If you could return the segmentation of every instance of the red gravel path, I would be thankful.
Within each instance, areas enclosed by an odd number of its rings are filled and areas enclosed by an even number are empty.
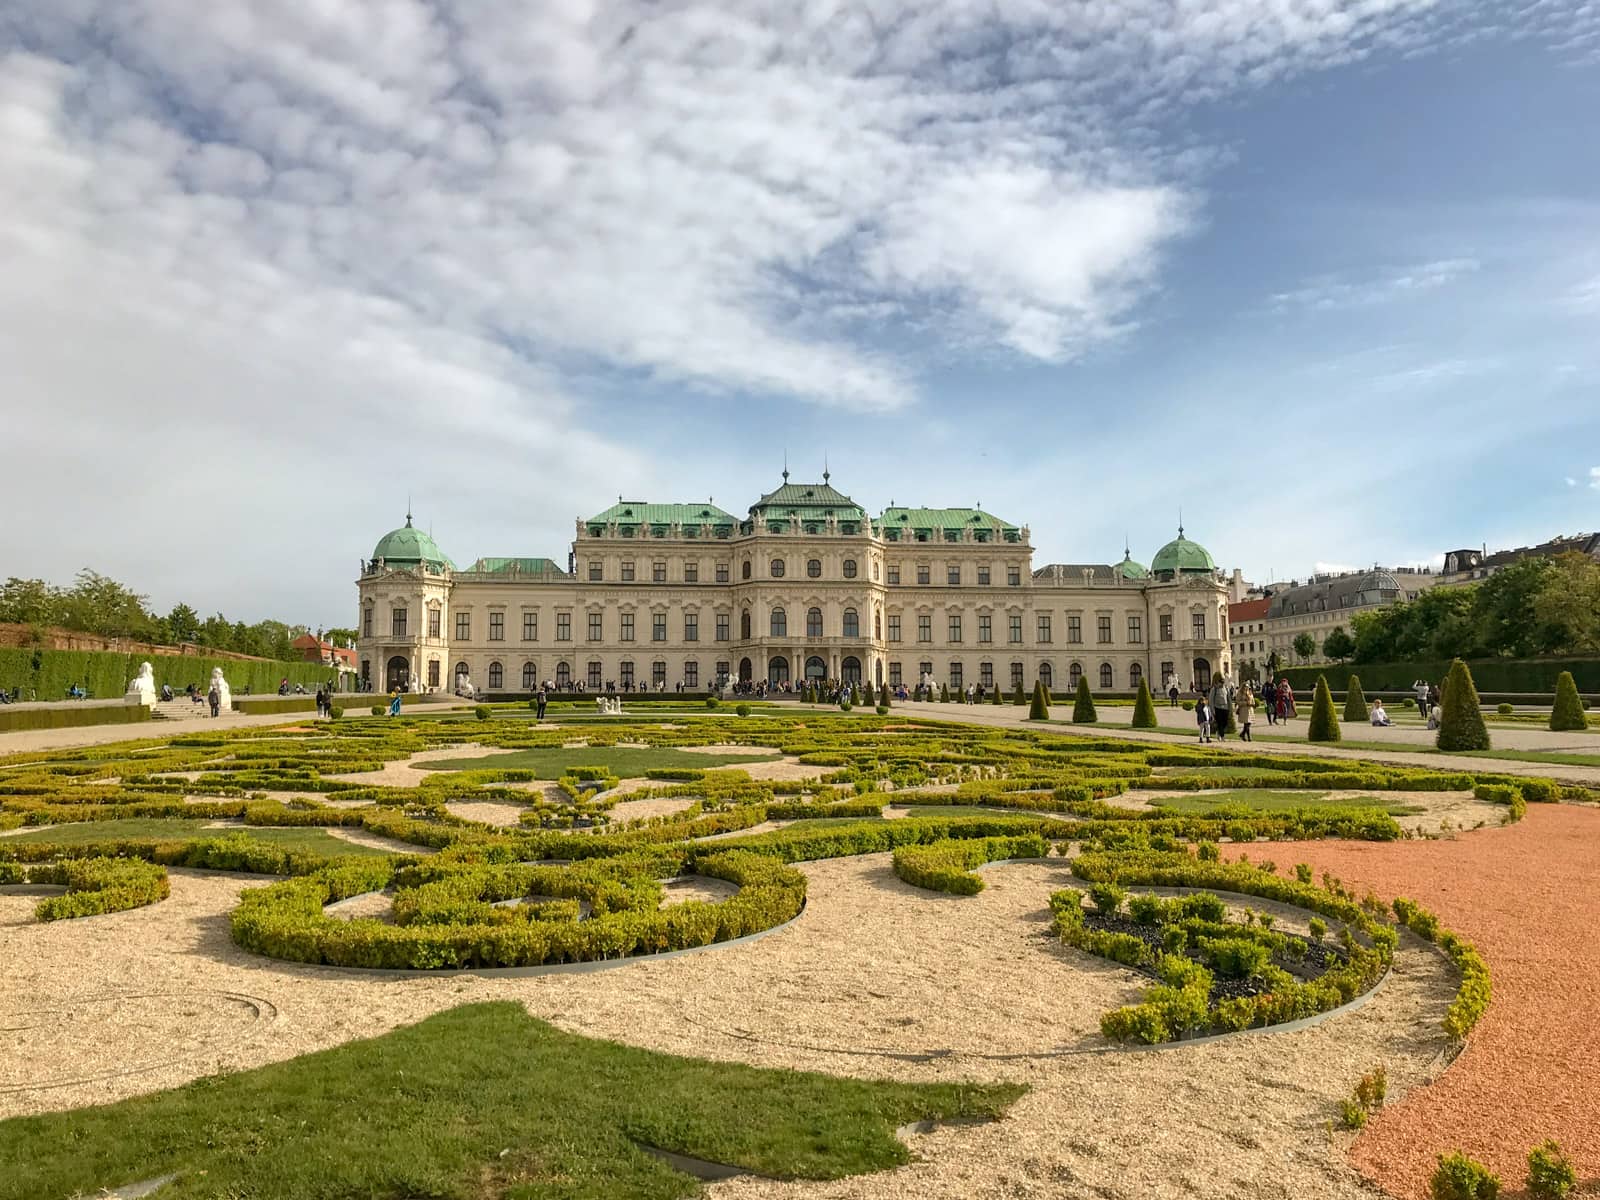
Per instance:
[[[1494,1168],[1510,1188],[1522,1187],[1527,1150],[1548,1137],[1557,1138],[1586,1182],[1600,1175],[1600,810],[1535,804],[1518,825],[1465,834],[1451,841],[1380,843],[1329,841],[1255,847],[1252,858],[1271,857],[1285,874],[1298,862],[1309,862],[1319,874],[1326,869],[1363,894],[1370,889],[1386,900],[1404,894],[1436,913],[1445,926],[1476,944],[1490,966],[1494,999],[1461,1055],[1438,1080],[1385,1109],[1352,1146],[1351,1159],[1358,1170],[1395,1196],[1423,1200],[1438,1153],[1461,1149]]]

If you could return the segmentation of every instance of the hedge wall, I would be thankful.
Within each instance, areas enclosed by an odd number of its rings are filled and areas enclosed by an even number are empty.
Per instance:
[[[146,722],[151,719],[151,711],[147,706],[131,704],[108,706],[71,704],[47,709],[24,708],[20,709],[0,708],[0,732],[5,732]]]
[[[315,694],[281,697],[276,696],[254,697],[235,697],[233,701],[234,711],[254,715],[283,713],[312,712],[315,708]],[[359,698],[336,693],[339,704],[349,703]]]
[[[1600,659],[1493,659],[1468,661],[1474,684],[1480,693],[1540,693],[1553,695],[1558,677],[1564,671],[1571,671],[1581,693],[1600,693]],[[1327,664],[1319,666],[1286,668],[1282,670],[1297,690],[1313,688],[1318,675],[1325,675],[1331,688],[1337,692],[1347,691],[1349,675],[1358,674],[1366,693],[1408,691],[1418,678],[1437,684],[1443,680],[1450,667],[1449,661],[1414,661],[1380,664]]]
[[[180,693],[188,683],[207,686],[213,668],[221,667],[236,697],[248,687],[253,693],[275,694],[281,679],[287,677],[291,684],[301,683],[311,689],[328,680],[331,669],[313,663],[213,658],[208,656],[131,654],[102,651],[80,651],[25,648],[0,648],[0,686],[8,690],[20,687],[36,694],[39,700],[64,699],[68,687],[74,683],[89,690],[98,699],[121,697],[143,661],[151,661],[157,685],[167,684]]]

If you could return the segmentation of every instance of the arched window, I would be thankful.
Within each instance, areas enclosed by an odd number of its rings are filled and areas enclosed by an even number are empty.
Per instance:
[[[741,613],[741,638],[748,641],[752,635],[752,623],[750,610],[746,609]]]
[[[501,662],[495,661],[489,664],[487,685],[490,690],[501,691],[503,684],[503,670]]]
[[[1100,679],[1100,687],[1103,689],[1109,689],[1113,687],[1114,683],[1114,672],[1110,663],[1102,663],[1099,673]]]
[[[785,559],[780,558],[773,558],[770,564],[770,573],[772,578],[780,578],[784,577],[786,569]]]
[[[786,636],[787,631],[786,612],[782,607],[775,607],[771,610],[770,619],[770,635],[774,637]]]
[[[557,687],[562,688],[568,687],[571,682],[571,669],[569,664],[565,660],[558,663],[556,670],[556,683]]]
[[[845,578],[856,578],[858,567],[856,561],[852,559],[845,559],[842,566],[843,574]]]
[[[537,690],[538,683],[537,674],[537,664],[531,661],[527,661],[523,664],[521,672],[521,686],[524,691],[532,691]]]
[[[876,639],[882,640],[883,635],[881,611],[875,610],[874,615],[874,635]]]
[[[1047,690],[1052,690],[1054,685],[1052,665],[1048,662],[1040,663],[1038,674],[1041,681]]]
[[[862,679],[862,670],[860,660],[852,655],[843,659],[841,663],[841,672],[843,681],[847,683],[859,684]]]
[[[842,632],[844,637],[859,637],[859,618],[856,608],[846,608],[843,614],[843,628]]]
[[[1129,678],[1130,688],[1137,691],[1140,685],[1142,678],[1142,665],[1136,662],[1131,665],[1129,672]]]
[[[1069,665],[1069,673],[1068,680],[1070,689],[1075,691],[1077,688],[1083,673],[1081,664],[1074,662]]]
[[[811,578],[817,578],[821,576],[822,570],[822,566],[820,560],[814,559],[809,559],[807,565],[807,575]]]
[[[463,678],[469,675],[468,665],[463,661],[456,663],[453,674],[458,685]]]
[[[749,580],[752,575],[752,569],[750,560],[746,559],[742,564],[741,572],[743,580]]]
[[[822,621],[822,613],[820,608],[813,607],[808,610],[806,618],[806,636],[811,637],[819,637],[823,636]]]

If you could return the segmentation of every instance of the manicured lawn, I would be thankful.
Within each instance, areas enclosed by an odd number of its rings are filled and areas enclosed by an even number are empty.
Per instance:
[[[1153,786],[1160,787],[1159,780],[1163,774],[1172,775],[1197,776],[1204,778],[1220,777],[1270,780],[1283,774],[1297,769],[1293,759],[1285,759],[1284,767],[1280,770],[1257,767],[1238,767],[1225,764],[1194,766],[1156,768],[1152,777]]]
[[[238,834],[291,851],[328,857],[355,855],[380,855],[386,852],[339,839],[317,827],[258,827],[234,825],[208,828],[205,821],[192,819],[147,818],[126,818],[95,822],[79,822],[35,828],[6,840],[49,843],[70,846],[119,841],[184,841]]]
[[[1600,766],[1600,754],[1551,751],[1519,750],[1466,751],[1470,757],[1577,766]]]
[[[242,1073],[207,1078],[178,1089],[93,1108],[0,1122],[0,1200],[54,1200],[174,1173],[179,1179],[159,1193],[162,1199],[235,1196],[263,1200],[354,1200],[375,1197],[505,1198],[509,1200],[600,1200],[613,1197],[667,1198],[691,1195],[700,1185],[638,1149],[639,1142],[781,1178],[831,1179],[893,1167],[909,1160],[893,1129],[906,1121],[967,1115],[997,1116],[1025,1090],[1019,1085],[907,1084],[865,1081],[680,1058],[567,1034],[529,1016],[520,1004],[504,1002],[463,1006],[383,1036]]]
[[[1152,797],[1149,801],[1150,806],[1186,815],[1203,814],[1225,806],[1261,812],[1279,812],[1306,808],[1369,809],[1382,809],[1393,815],[1408,815],[1424,811],[1421,807],[1394,802],[1378,796],[1364,796],[1329,798],[1327,793],[1305,790],[1278,790],[1239,789],[1219,792],[1177,796]],[[1128,796],[1137,796],[1138,792],[1130,791]]]
[[[517,769],[534,771],[539,779],[558,779],[574,766],[603,766],[619,778],[641,777],[648,769],[702,769],[768,760],[778,756],[776,751],[761,747],[751,747],[749,753],[733,754],[689,752],[670,747],[629,748],[625,747],[594,747],[575,749],[549,747],[515,751],[485,757],[448,759],[416,764],[423,769],[448,771]]]

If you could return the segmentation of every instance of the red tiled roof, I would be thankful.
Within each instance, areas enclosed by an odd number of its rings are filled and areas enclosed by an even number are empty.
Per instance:
[[[1262,620],[1267,617],[1271,602],[1270,598],[1259,598],[1229,604],[1228,616],[1229,624],[1246,621]]]

